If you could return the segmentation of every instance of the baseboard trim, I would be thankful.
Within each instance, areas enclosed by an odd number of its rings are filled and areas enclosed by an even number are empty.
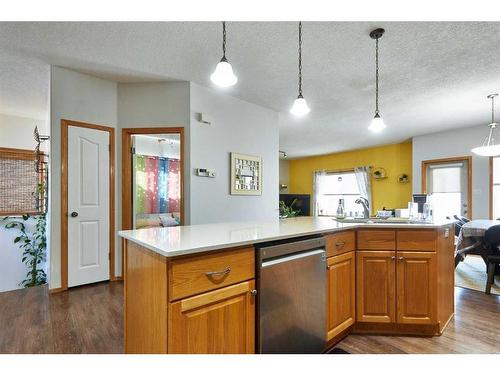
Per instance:
[[[49,294],[53,294],[63,292],[67,290],[67,288],[61,287],[57,288],[55,288],[49,289]]]

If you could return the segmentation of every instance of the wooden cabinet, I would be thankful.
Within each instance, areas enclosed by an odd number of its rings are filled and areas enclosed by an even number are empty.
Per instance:
[[[357,249],[364,250],[396,250],[396,236],[395,231],[391,230],[376,230],[369,229],[365,230],[357,230]]]
[[[223,288],[178,301],[170,304],[169,311],[168,353],[201,354],[211,354],[215,353],[222,354],[230,353],[234,354],[255,353],[255,298],[252,292],[256,283],[252,280]]]
[[[427,252],[398,252],[397,267],[397,319],[398,323],[424,324],[436,323],[437,301],[437,292],[436,294],[437,281],[436,254]]]
[[[346,329],[353,325],[355,321],[355,253],[352,251],[347,253],[329,258],[327,260],[327,265],[328,269],[327,276],[327,299],[328,303],[327,318],[327,340],[329,341]]]
[[[397,250],[408,251],[429,251],[433,252],[437,250],[437,231],[432,229],[423,229],[419,230],[403,230],[397,231]]]
[[[185,258],[175,259],[169,262],[169,300],[173,301],[190,296],[198,294],[255,278],[255,256],[253,247],[246,247],[237,249],[192,256]]]
[[[356,292],[357,308],[357,320],[361,322],[386,323],[390,323],[395,322],[395,291],[396,293],[395,278],[396,265],[395,258],[395,251],[358,251],[356,254],[356,270],[357,288]]]
[[[325,241],[326,247],[327,257],[331,257],[355,250],[355,231],[344,231],[342,232],[334,233],[325,235]]]

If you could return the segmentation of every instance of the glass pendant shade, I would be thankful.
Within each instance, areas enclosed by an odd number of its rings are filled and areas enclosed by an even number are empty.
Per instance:
[[[234,73],[231,64],[227,60],[223,59],[217,64],[215,71],[210,77],[211,81],[215,84],[221,87],[228,87],[232,86],[237,83],[238,79]]]
[[[386,128],[386,126],[383,120],[377,112],[368,128],[371,132],[378,133],[382,131],[382,130]]]
[[[497,131],[497,124],[495,120],[495,104],[494,100],[499,95],[496,93],[487,96],[488,99],[491,99],[491,123],[487,126],[489,126],[489,133],[484,139],[481,145],[470,150],[477,155],[482,156],[496,156],[500,155],[500,145],[495,144],[495,140]]]
[[[481,146],[474,148],[471,151],[477,155],[482,156],[496,156],[500,155],[500,145],[495,144],[495,137],[497,132],[496,129],[496,123],[492,123],[489,125],[490,129],[488,136],[482,142]]]
[[[299,95],[296,100],[295,100],[291,109],[290,108],[290,113],[298,117],[304,116],[310,112],[310,109],[306,101],[303,97]]]

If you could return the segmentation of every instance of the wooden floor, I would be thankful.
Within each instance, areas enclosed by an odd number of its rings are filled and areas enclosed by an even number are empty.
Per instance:
[[[122,314],[123,286],[121,282],[107,282],[72,289],[63,293],[48,295],[46,287],[38,287],[10,292],[0,293],[0,353],[123,353],[123,318]],[[456,315],[442,336],[430,338],[360,335],[350,335],[336,346],[350,353],[500,353],[500,296],[488,296],[481,292],[456,287]]]
[[[441,336],[428,338],[416,337],[361,335],[349,335],[336,346],[352,354],[363,353],[379,354],[384,353],[396,354],[405,353],[419,354],[424,353],[437,353],[448,354],[459,353],[463,354],[474,353],[500,353],[500,296],[492,295],[487,295],[482,292],[456,287],[455,292],[455,316]]]
[[[0,353],[123,353],[123,319],[122,315],[123,287],[122,282],[105,282],[71,289],[70,291],[49,295],[45,286],[0,293]]]

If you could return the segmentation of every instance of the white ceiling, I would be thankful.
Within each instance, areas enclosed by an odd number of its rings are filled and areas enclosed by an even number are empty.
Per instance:
[[[416,135],[454,128],[489,123],[489,104],[485,95],[500,91],[500,23],[307,22],[303,24],[303,58],[304,94],[312,110],[306,118],[296,119],[287,114],[296,95],[297,77],[297,24],[293,22],[228,22],[227,56],[239,78],[238,84],[227,91],[232,95],[280,112],[280,147],[291,157],[320,154],[405,140]],[[68,67],[117,81],[187,80],[211,87],[209,77],[221,55],[220,39],[221,25],[213,22],[95,23],[0,23],[0,56],[7,54],[25,59],[32,58],[52,64]],[[381,113],[388,127],[382,134],[375,135],[368,132],[367,127],[373,115],[374,97],[374,42],[367,34],[375,27],[385,27],[386,33],[380,42],[381,76]],[[15,108],[16,94],[4,90],[5,75],[0,66],[0,103],[9,102]],[[28,76],[24,86],[30,83]]]

